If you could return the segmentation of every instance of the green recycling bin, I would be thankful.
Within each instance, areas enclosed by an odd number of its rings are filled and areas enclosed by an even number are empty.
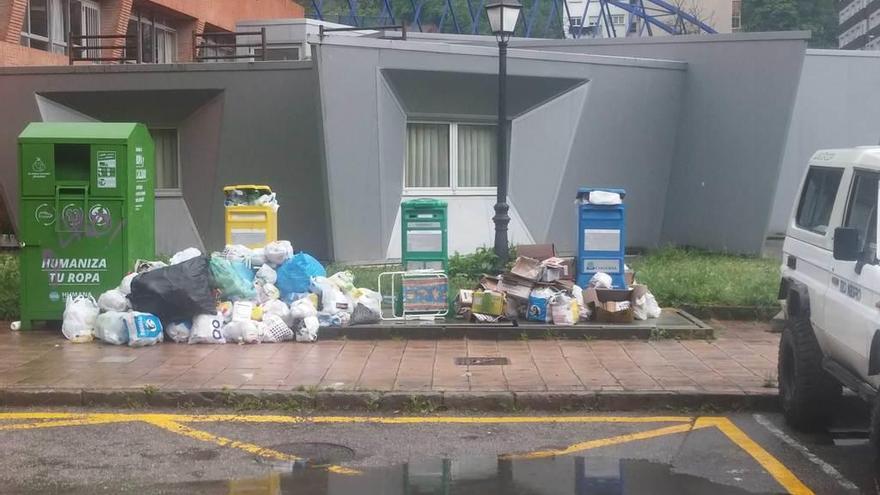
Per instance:
[[[22,248],[20,258],[21,286],[21,329],[29,329],[35,320],[61,320],[67,296],[90,295],[96,298],[104,291],[117,286],[125,274],[132,269],[136,259],[155,259],[154,206],[154,145],[146,126],[134,123],[32,123],[19,135],[18,146],[20,183],[19,228]]]
[[[404,270],[433,269],[447,271],[448,263],[447,214],[447,203],[441,200],[425,198],[401,202],[401,234],[402,244],[401,257]]]

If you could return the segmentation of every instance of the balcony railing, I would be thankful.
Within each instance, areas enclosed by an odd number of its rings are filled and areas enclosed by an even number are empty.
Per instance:
[[[193,56],[193,61],[222,60],[248,58],[267,60],[268,54],[267,45],[266,28],[264,27],[257,31],[227,32],[207,32],[199,33],[193,32],[192,38]],[[261,40],[257,43],[239,43],[238,39],[243,36],[259,36]],[[224,48],[233,48],[233,53],[229,54],[215,55],[205,54],[210,50],[222,49]],[[261,48],[261,56],[256,56],[252,53],[239,53],[239,48]],[[219,38],[221,42],[232,38],[232,43],[208,41]]]
[[[79,35],[70,33],[68,38],[70,45],[68,52],[70,66],[78,61],[95,62],[131,62],[142,63],[141,39],[135,35]],[[123,56],[105,56],[105,50],[110,50],[111,54],[118,50],[122,51]],[[124,45],[117,45],[114,40],[125,40]],[[110,44],[106,44],[106,40],[110,40]]]

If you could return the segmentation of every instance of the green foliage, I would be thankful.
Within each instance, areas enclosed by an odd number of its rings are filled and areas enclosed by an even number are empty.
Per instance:
[[[742,20],[743,30],[752,32],[771,31],[809,30],[813,33],[808,45],[813,48],[837,48],[838,17],[833,0],[744,0],[742,4]]]
[[[19,258],[15,255],[2,254],[0,257],[0,319],[5,320],[17,320],[20,316],[19,298],[20,290]]]
[[[662,306],[701,305],[732,306],[751,306],[768,307],[775,306],[780,275],[778,260],[733,255],[681,248],[665,248],[651,253],[632,263],[638,282],[646,284]]]
[[[462,276],[470,278],[479,278],[482,274],[493,273],[495,265],[498,259],[493,250],[483,247],[479,247],[473,254],[463,255],[457,252],[449,258],[449,273],[450,277]]]

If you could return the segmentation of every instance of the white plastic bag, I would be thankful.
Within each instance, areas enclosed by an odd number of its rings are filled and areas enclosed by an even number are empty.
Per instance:
[[[252,250],[251,256],[250,261],[251,259],[251,267],[258,267],[264,265],[267,261],[265,255],[264,248],[257,248]]]
[[[276,267],[282,264],[289,258],[293,256],[293,249],[291,243],[285,239],[281,241],[275,241],[271,242],[265,246],[264,251],[266,262],[274,267]]]
[[[177,343],[187,343],[192,332],[192,321],[181,321],[179,322],[173,322],[165,327],[165,332],[168,338]]]
[[[264,264],[256,271],[255,276],[255,282],[259,283],[268,284],[275,284],[277,279],[277,274],[275,270],[270,266],[268,264]]]
[[[339,271],[326,279],[331,282],[345,294],[352,292],[355,288],[354,283],[354,275],[349,271]]]
[[[251,260],[253,253],[251,249],[243,245],[226,245],[222,253],[222,256],[229,261],[247,261]]]
[[[222,328],[227,343],[242,343],[247,344],[258,343],[262,340],[258,324],[252,320],[244,320],[240,321],[233,321]]]
[[[193,318],[192,331],[188,341],[189,344],[205,343],[212,344],[226,344],[223,329],[224,318],[221,313],[209,315],[198,315]]]
[[[309,297],[299,299],[293,302],[290,307],[291,315],[294,320],[303,320],[309,317],[315,317],[317,314],[317,309]]]
[[[611,276],[605,273],[601,272],[596,272],[589,282],[589,286],[594,288],[601,289],[610,289],[613,285],[613,281]]]
[[[113,345],[125,345],[128,341],[128,332],[125,324],[126,312],[109,311],[98,316],[95,325],[95,337],[100,340]]]
[[[296,342],[313,342],[317,340],[319,325],[319,319],[315,316],[308,316],[303,320],[303,324],[296,332]]]
[[[100,295],[97,301],[98,306],[101,311],[125,312],[131,309],[130,301],[122,291],[118,289],[110,289]]]
[[[564,294],[558,294],[552,301],[551,306],[552,320],[554,325],[559,325],[570,326],[577,323],[579,316],[578,304],[575,299]]]
[[[294,331],[284,323],[278,315],[270,314],[266,314],[258,325],[262,343],[263,342],[273,343],[294,340]]]
[[[287,327],[293,327],[294,320],[289,307],[282,301],[275,299],[267,302],[262,305],[263,315],[271,314],[280,317]]]
[[[351,302],[337,286],[325,277],[313,277],[312,281],[313,291],[321,294],[321,311],[330,314],[335,314],[341,312],[349,312],[353,309]]]
[[[126,296],[131,293],[131,286],[132,280],[139,274],[135,272],[136,273],[131,273],[125,276],[122,280],[118,288],[121,293]]]
[[[62,332],[65,337],[69,340],[76,343],[83,343],[92,341],[94,337],[94,329],[99,310],[97,303],[91,295],[73,297],[68,294],[63,315]]]
[[[354,290],[351,295],[354,297],[354,307],[351,314],[351,324],[364,324],[377,323],[381,321],[381,296],[377,292],[367,289],[358,288]]]
[[[579,316],[580,320],[589,320],[591,313],[590,309],[585,303],[583,299],[583,292],[582,288],[576,285],[573,285],[572,290],[572,294],[575,300],[578,304],[579,312]]]
[[[618,205],[622,203],[621,194],[608,191],[594,190],[589,192],[589,203],[599,205]]]
[[[280,299],[280,292],[274,284],[270,283],[258,283],[254,285],[257,298],[257,302],[261,305],[268,301]]]
[[[175,265],[202,255],[201,251],[198,248],[190,247],[176,253],[170,258],[170,264]]]
[[[645,306],[648,318],[659,318],[662,312],[661,308],[657,302],[655,297],[652,293],[648,292],[645,297],[646,301]]]
[[[133,311],[130,311],[125,314],[124,322],[128,335],[128,345],[132,347],[139,347],[153,345],[163,341],[163,330],[161,322],[159,318],[152,314]]]
[[[646,295],[642,295],[642,296],[635,299],[632,306],[633,312],[633,316],[635,320],[644,320],[648,319],[646,304]]]

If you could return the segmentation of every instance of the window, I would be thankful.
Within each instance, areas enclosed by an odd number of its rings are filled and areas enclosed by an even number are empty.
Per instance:
[[[843,170],[817,167],[812,167],[808,173],[801,195],[796,217],[796,226],[823,235],[827,233],[828,225],[842,174]]]
[[[133,37],[141,36],[141,61],[145,63],[173,63],[177,57],[177,38],[175,30],[157,21],[154,15],[133,12],[130,18],[126,35]],[[133,46],[138,45],[135,40],[128,43]]]
[[[151,128],[150,132],[154,142],[155,148],[155,164],[156,176],[155,187],[158,189],[180,189],[178,158],[178,134],[176,129],[161,128]]]
[[[496,154],[496,126],[479,124],[435,123],[409,123],[407,127],[407,143],[405,173],[405,184],[407,188],[425,188],[442,189],[446,192],[454,192],[459,189],[475,191],[481,188],[494,188],[497,163]]]
[[[612,24],[617,25],[621,25],[621,26],[625,24],[625,15],[623,14],[612,14],[611,16]]]
[[[597,26],[599,21],[599,16],[589,16],[588,20],[589,24],[589,26]]]
[[[733,32],[738,32],[741,28],[741,7],[742,3],[741,0],[732,0],[732,8],[731,27]]]
[[[68,41],[68,33],[72,32],[81,35],[95,35],[100,33],[98,18],[99,9],[97,4],[88,0],[28,0],[22,27],[21,38],[21,44],[24,46],[57,53],[67,53]]]
[[[581,27],[583,21],[582,17],[571,17],[569,18],[570,24],[570,26],[575,27]]]
[[[864,252],[864,248],[876,249],[876,222],[878,194],[878,174],[858,171],[854,175],[844,226],[849,227],[856,227],[859,231],[860,246]]]

